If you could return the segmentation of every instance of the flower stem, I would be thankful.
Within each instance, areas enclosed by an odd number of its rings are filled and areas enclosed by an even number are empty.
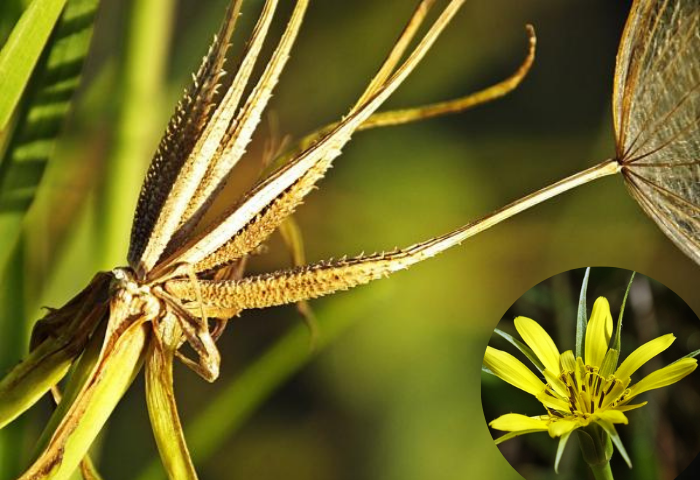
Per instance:
[[[577,430],[580,447],[585,461],[591,469],[596,480],[613,480],[613,476],[611,471],[609,462],[613,453],[613,446],[610,437],[599,425],[594,423]]]
[[[598,465],[589,465],[593,473],[596,480],[614,480],[611,470],[609,461],[605,463]]]

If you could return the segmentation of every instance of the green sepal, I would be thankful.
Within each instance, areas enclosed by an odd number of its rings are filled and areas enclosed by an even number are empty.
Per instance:
[[[621,333],[623,316],[626,305],[627,300],[636,272],[633,272],[631,276],[624,296],[619,315],[615,333],[613,337],[612,342],[610,348],[617,350],[617,352],[621,352]],[[617,361],[614,366],[616,369],[617,365]]]
[[[559,472],[558,468],[566,445],[570,437],[572,432],[570,431],[560,437],[560,440],[558,446],[556,455],[554,468],[556,473],[560,473]]]
[[[578,437],[580,446],[584,459],[588,465],[596,466],[603,465],[609,462],[613,453],[613,446],[609,436],[603,428],[596,423],[592,423],[587,426],[576,430]]]
[[[630,458],[613,424],[609,422],[602,420],[597,420],[597,422],[605,431],[610,439],[611,439],[615,446],[622,456],[630,469],[632,468],[632,463]]]
[[[586,269],[580,293],[577,315],[576,332],[576,357],[582,357],[583,348],[587,325],[587,316],[586,297],[590,271],[590,267],[586,268]]]
[[[606,378],[615,372],[618,362],[620,354],[619,350],[613,349],[615,348],[610,348],[606,353],[601,367],[599,373],[603,378]]]

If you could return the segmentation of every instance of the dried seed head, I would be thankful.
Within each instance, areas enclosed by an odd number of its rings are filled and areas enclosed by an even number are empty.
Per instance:
[[[646,212],[675,243],[696,262],[700,263],[700,63],[697,56],[700,49],[700,0],[637,0],[633,5],[620,46],[615,80],[614,115],[617,145],[617,157],[622,166],[623,175],[632,194]]]

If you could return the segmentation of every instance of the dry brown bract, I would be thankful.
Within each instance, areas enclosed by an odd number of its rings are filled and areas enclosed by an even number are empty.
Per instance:
[[[344,260],[325,262],[243,279],[238,266],[279,228],[320,180],[357,129],[399,124],[457,111],[500,97],[517,86],[534,60],[534,34],[530,28],[530,51],[524,63],[512,77],[477,94],[447,102],[394,112],[374,113],[419,63],[465,0],[451,0],[408,56],[406,51],[434,1],[422,1],[374,79],[344,119],[307,137],[276,170],[256,184],[238,203],[196,235],[194,230],[245,150],[283,70],[309,1],[298,0],[275,51],[248,96],[243,98],[278,4],[277,0],[267,0],[239,65],[224,94],[218,93],[228,44],[242,1],[237,0],[229,7],[222,26],[192,84],[178,106],[150,166],[138,202],[131,235],[127,266],[99,274],[87,289],[60,310],[53,311],[37,325],[32,341],[37,360],[60,356],[63,363],[33,391],[35,401],[63,375],[77,354],[84,352],[57,411],[41,440],[41,453],[22,479],[65,478],[72,473],[144,360],[149,411],[160,453],[170,478],[197,478],[183,438],[172,391],[172,363],[175,355],[210,382],[219,376],[220,355],[214,342],[228,319],[246,309],[267,307],[314,298],[381,278],[432,256],[464,240],[465,229],[401,250]],[[193,360],[182,356],[179,350],[187,342],[199,357]],[[210,331],[209,318],[216,324]]]

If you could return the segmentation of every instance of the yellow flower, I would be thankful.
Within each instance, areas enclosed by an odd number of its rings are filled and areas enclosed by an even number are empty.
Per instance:
[[[600,296],[595,303],[586,329],[584,358],[576,358],[571,350],[561,353],[547,332],[536,321],[520,316],[514,320],[516,329],[539,363],[535,361],[543,380],[510,354],[487,346],[483,367],[506,382],[535,396],[545,408],[546,414],[531,417],[515,413],[506,414],[490,422],[491,427],[508,433],[495,440],[497,444],[519,435],[546,430],[551,437],[561,437],[562,444],[574,430],[596,424],[606,432],[630,466],[630,462],[613,424],[628,424],[625,412],[644,406],[648,402],[632,403],[637,396],[647,391],[667,386],[680,380],[695,370],[698,361],[694,358],[684,358],[648,375],[638,382],[631,385],[631,376],[645,363],[668,348],[676,338],[671,334],[663,335],[640,346],[617,367],[619,351],[609,347],[613,329],[613,322],[608,300]],[[564,446],[560,446],[557,464]]]

